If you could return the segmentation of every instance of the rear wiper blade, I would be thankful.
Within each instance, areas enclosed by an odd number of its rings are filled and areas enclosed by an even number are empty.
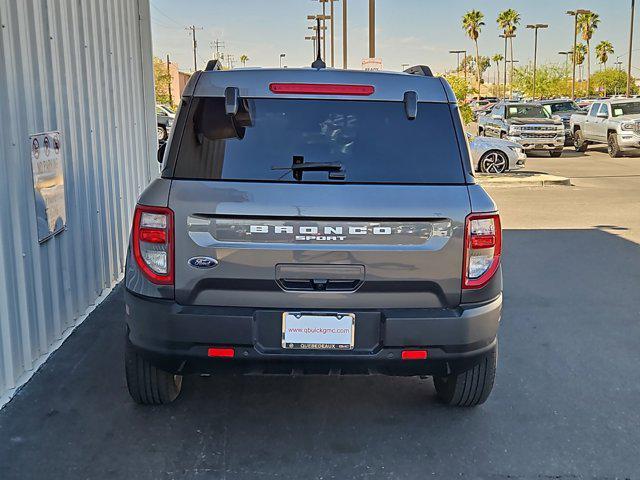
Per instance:
[[[343,167],[341,163],[337,162],[308,162],[306,163],[301,163],[283,167],[273,166],[270,168],[273,170],[304,171],[340,171]]]

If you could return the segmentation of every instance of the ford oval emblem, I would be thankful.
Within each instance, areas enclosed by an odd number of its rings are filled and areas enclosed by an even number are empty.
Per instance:
[[[205,269],[212,268],[218,265],[219,262],[215,259],[211,257],[203,256],[199,256],[197,257],[193,257],[188,260],[188,264],[194,268]]]

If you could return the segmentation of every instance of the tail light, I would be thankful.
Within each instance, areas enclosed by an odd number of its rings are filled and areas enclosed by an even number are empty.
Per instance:
[[[466,217],[463,263],[463,289],[475,289],[483,287],[493,276],[499,267],[501,251],[501,227],[499,214],[473,214]]]
[[[173,211],[164,207],[151,207],[137,204],[134,216],[132,237],[134,257],[138,266],[143,273],[153,284],[168,285],[174,284]]]

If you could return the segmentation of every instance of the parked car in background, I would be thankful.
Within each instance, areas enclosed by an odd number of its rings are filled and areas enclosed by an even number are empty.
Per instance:
[[[585,152],[590,144],[606,143],[608,147],[608,153],[613,158],[621,156],[624,152],[640,148],[640,100],[632,99],[613,99],[604,101],[594,102],[586,115],[575,114],[571,116],[570,127],[573,133],[575,149],[580,152]]]
[[[495,103],[491,102],[472,110],[472,114],[473,116],[472,118],[474,122],[481,116],[483,116],[490,112],[495,104]]]
[[[501,138],[520,144],[526,152],[535,151],[548,151],[552,157],[561,157],[565,141],[564,125],[560,117],[551,115],[540,103],[500,102],[494,106],[491,113],[478,118],[478,133],[482,136]]]
[[[467,133],[467,136],[471,150],[474,169],[479,172],[484,173],[491,173],[498,174],[523,168],[527,157],[522,146],[514,142],[497,138],[493,138],[477,136]]]
[[[544,100],[539,102],[551,116],[556,115],[560,117],[563,123],[565,130],[565,146],[573,145],[573,134],[570,125],[570,119],[573,114],[586,114],[586,111],[579,107],[578,104],[570,99],[555,99],[553,100]]]
[[[157,127],[157,135],[158,141],[162,142],[167,140],[172,127],[175,116],[175,113],[167,107],[160,105],[156,105]]]

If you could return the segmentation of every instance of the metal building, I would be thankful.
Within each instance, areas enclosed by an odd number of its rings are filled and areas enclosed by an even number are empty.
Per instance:
[[[0,182],[0,367],[0,407],[112,287],[122,276],[131,216],[137,196],[157,172],[152,54],[148,0],[0,0]]]

